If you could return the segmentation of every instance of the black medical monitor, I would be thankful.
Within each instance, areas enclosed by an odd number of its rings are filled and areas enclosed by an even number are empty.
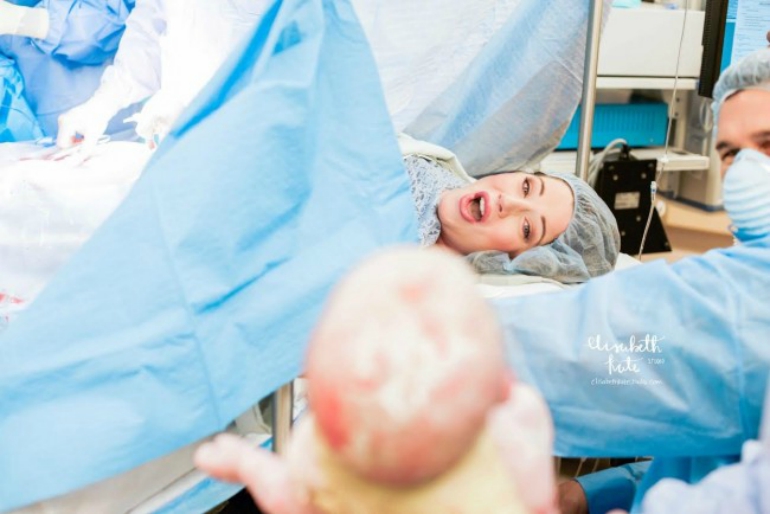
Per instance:
[[[698,90],[700,96],[712,98],[713,88],[721,72],[733,62],[753,51],[768,45],[767,34],[770,29],[770,0],[707,0],[703,36],[703,50]]]

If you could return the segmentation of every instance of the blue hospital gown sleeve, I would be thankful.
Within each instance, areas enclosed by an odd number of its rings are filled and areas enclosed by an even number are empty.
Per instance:
[[[37,6],[48,10],[50,21],[49,33],[44,40],[34,40],[35,45],[46,54],[78,64],[97,65],[103,63],[112,57],[116,51],[123,33],[127,17],[134,6],[135,0],[45,0]]]
[[[770,237],[744,245],[712,251],[671,265],[659,261],[608,274],[569,291],[491,300],[504,325],[509,363],[519,378],[536,386],[544,396],[552,412],[556,429],[555,452],[563,456],[642,456],[695,457],[739,454],[743,441],[756,437],[770,358]]]
[[[613,509],[619,509],[630,510],[640,482],[650,465],[651,461],[644,461],[624,465],[577,477],[576,481],[580,484],[587,498],[589,514],[604,514]]]

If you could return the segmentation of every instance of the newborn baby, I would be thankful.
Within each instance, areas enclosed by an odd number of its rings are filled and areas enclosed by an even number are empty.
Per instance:
[[[307,359],[309,412],[297,422],[285,457],[254,449],[238,437],[222,435],[199,449],[195,464],[218,479],[245,483],[262,510],[270,514],[426,513],[491,514],[556,512],[551,450],[553,433],[547,408],[535,391],[514,381],[505,365],[500,328],[492,312],[477,293],[474,276],[462,259],[439,249],[423,250],[401,248],[376,255],[346,277],[335,290],[311,339]]]

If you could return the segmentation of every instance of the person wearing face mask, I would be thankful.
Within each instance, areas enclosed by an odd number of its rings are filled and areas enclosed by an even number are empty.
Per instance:
[[[453,154],[444,148],[401,135],[399,139],[418,217],[421,243],[426,246],[436,244],[466,257],[478,272],[497,274],[523,274],[548,278],[564,283],[579,283],[611,271],[618,257],[620,241],[616,220],[607,206],[589,185],[574,175],[559,173],[532,173],[521,171],[504,172],[485,176],[477,180],[470,177]]]
[[[555,454],[568,457],[654,457],[640,484],[629,469],[610,470],[601,477],[568,482],[561,486],[562,507],[565,512],[604,512],[616,506],[638,511],[646,490],[663,478],[677,478],[689,483],[697,482],[714,469],[737,460],[744,442],[757,437],[770,361],[770,347],[766,340],[770,330],[770,156],[770,50],[762,49],[733,64],[722,75],[715,89],[716,146],[723,161],[724,201],[738,244],[668,264],[662,260],[599,277],[576,289],[544,295],[491,299],[507,330],[508,361],[520,379],[536,386],[543,393],[552,412],[556,428]],[[553,323],[554,313],[558,313],[559,323]]]
[[[728,75],[715,86],[715,98],[719,99],[719,129],[716,147],[722,162],[724,207],[730,212],[735,236],[741,241],[750,241],[764,237],[770,232],[770,137],[767,116],[770,112],[770,60],[766,50],[754,53],[741,62],[741,74]]]

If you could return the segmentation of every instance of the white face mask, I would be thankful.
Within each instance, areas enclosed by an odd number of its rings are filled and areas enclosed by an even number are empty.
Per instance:
[[[725,208],[733,223],[732,229],[736,238],[742,242],[750,241],[770,234],[770,157],[757,151],[745,148],[738,153],[733,163],[728,170],[723,185],[723,196]]]

